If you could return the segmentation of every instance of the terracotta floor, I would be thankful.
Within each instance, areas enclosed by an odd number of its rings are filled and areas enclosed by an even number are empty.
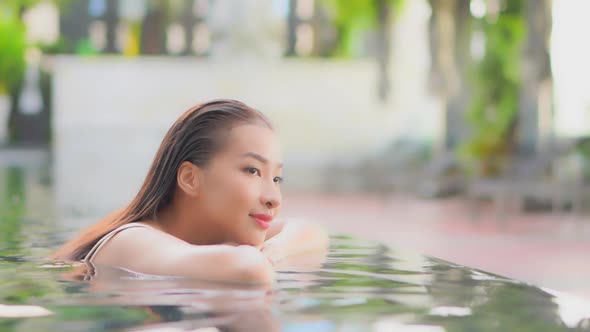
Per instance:
[[[323,225],[332,233],[350,233],[362,238],[382,241],[392,246],[408,249],[450,261],[543,286],[579,295],[590,300],[590,216],[574,216],[570,214],[533,213],[519,214],[512,210],[504,221],[498,220],[494,207],[490,204],[482,206],[478,218],[471,217],[465,201],[458,199],[434,200],[422,200],[391,196],[383,197],[361,194],[344,194],[336,195],[292,193],[285,195],[283,216],[310,218]]]

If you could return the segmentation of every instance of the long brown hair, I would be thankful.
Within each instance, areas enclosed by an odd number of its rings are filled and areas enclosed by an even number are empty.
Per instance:
[[[272,129],[270,122],[262,113],[238,101],[222,99],[199,104],[191,108],[178,118],[166,134],[156,154],[141,188],[130,204],[106,217],[97,223],[82,231],[80,235],[65,244],[52,255],[54,259],[77,260],[83,259],[94,245],[104,236],[113,230],[123,225],[148,219],[156,219],[159,211],[171,203],[176,186],[176,178],[177,170],[184,161],[188,161],[200,167],[205,167],[213,155],[222,148],[224,142],[221,131],[232,127],[238,124],[257,123]]]

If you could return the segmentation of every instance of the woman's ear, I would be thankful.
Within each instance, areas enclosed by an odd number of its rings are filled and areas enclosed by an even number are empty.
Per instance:
[[[180,189],[185,193],[191,196],[198,196],[200,187],[200,175],[201,169],[197,166],[188,161],[184,161],[180,166],[177,173],[177,184]]]

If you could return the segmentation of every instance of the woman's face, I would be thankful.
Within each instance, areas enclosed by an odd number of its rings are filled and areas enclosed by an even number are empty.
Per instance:
[[[222,234],[227,234],[227,240],[239,244],[245,244],[259,246],[264,242],[267,230],[279,213],[281,202],[280,182],[282,181],[282,167],[280,151],[277,137],[271,129],[261,125],[244,124],[232,128],[226,138],[224,149],[216,154],[203,170],[199,193],[204,213],[209,221],[221,227]]]

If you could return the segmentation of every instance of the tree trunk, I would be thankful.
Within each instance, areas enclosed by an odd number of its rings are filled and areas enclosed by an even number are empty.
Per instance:
[[[165,54],[166,52],[164,31],[166,22],[164,10],[161,5],[156,4],[158,0],[153,0],[148,7],[147,13],[142,23],[140,42],[141,53],[154,55],[157,54]]]
[[[389,66],[391,51],[391,15],[391,4],[386,0],[377,0],[378,32],[377,56],[378,74],[378,96],[380,101],[385,102],[388,98],[390,89]]]
[[[517,138],[517,147],[519,153],[527,155],[535,154],[539,148],[539,138],[544,135],[549,137],[550,133],[541,133],[539,126],[539,116],[552,118],[551,114],[540,114],[540,112],[551,112],[551,106],[542,104],[539,100],[550,100],[550,98],[543,98],[542,93],[551,94],[551,81],[551,68],[549,51],[547,47],[552,25],[551,14],[551,0],[540,0],[538,1],[527,1],[526,6],[527,38],[523,54],[522,67],[522,86],[519,99],[520,109],[518,120]]]
[[[466,83],[470,58],[471,16],[469,6],[470,0],[429,0],[433,12],[429,23],[431,60],[430,89],[433,94],[437,95],[442,99],[445,115],[446,126],[445,131],[445,148],[454,149],[467,135],[468,128],[465,118],[469,101],[470,91]]]
[[[193,29],[197,21],[194,15],[191,7],[192,1],[190,0],[184,0],[183,5],[184,5],[184,9],[180,17],[180,21],[185,31],[185,46],[186,44],[185,50],[180,55],[191,55],[193,52],[192,41],[193,43]]]
[[[119,53],[116,43],[117,39],[117,24],[118,26],[117,0],[107,0],[107,4],[105,16],[106,30],[106,42],[105,53]]]
[[[471,61],[470,47],[472,35],[471,30],[471,25],[470,0],[458,0],[454,8],[455,38],[454,42],[456,75],[457,83],[457,91],[448,99],[446,107],[446,114],[447,132],[445,140],[445,144],[448,149],[453,149],[466,139],[469,134],[469,127],[466,120],[466,116],[472,92],[468,83],[469,68]]]
[[[296,28],[298,23],[298,19],[296,13],[297,4],[297,0],[289,0],[289,8],[287,22],[287,45],[286,56],[296,56]]]
[[[88,11],[89,1],[85,0],[83,1],[74,1],[69,5],[67,10],[60,14],[59,20],[60,20],[59,24],[60,34],[64,39],[68,41],[68,47],[67,52],[75,53],[77,44],[82,40],[88,37],[88,27],[93,18],[89,15]]]

